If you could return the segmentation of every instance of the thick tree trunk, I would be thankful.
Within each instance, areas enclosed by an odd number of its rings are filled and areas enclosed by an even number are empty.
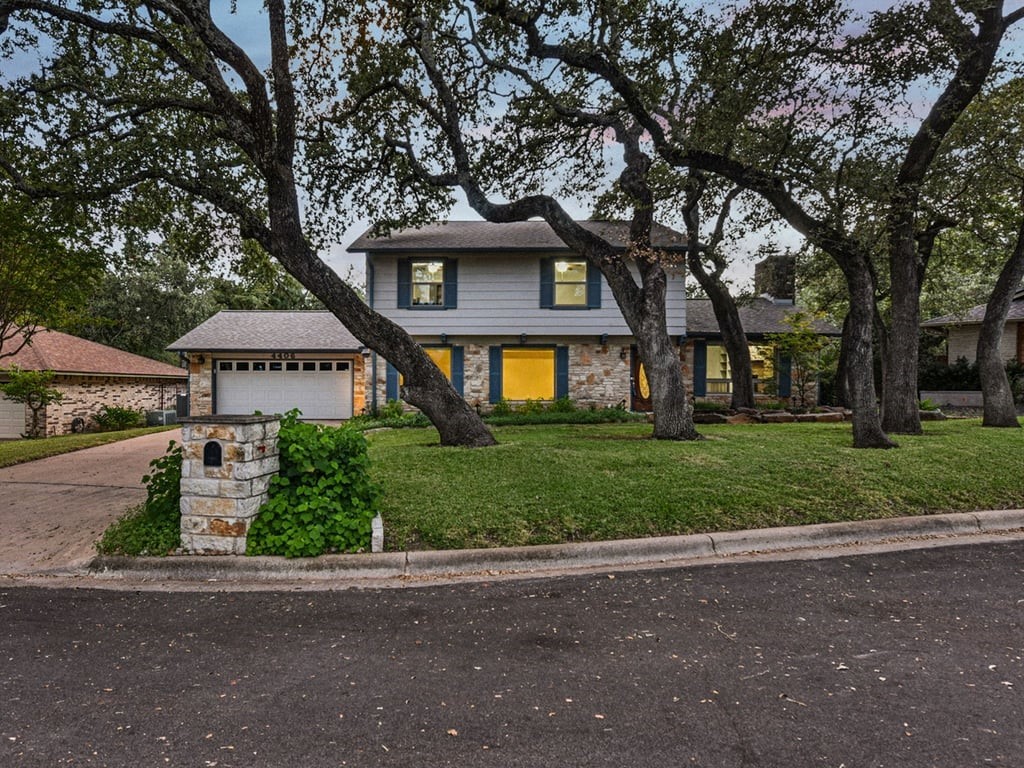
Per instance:
[[[748,342],[740,319],[737,305],[724,283],[710,275],[704,270],[696,251],[691,251],[688,255],[688,262],[691,274],[695,276],[710,300],[729,360],[731,371],[732,394],[731,408],[755,408],[752,366]]]
[[[1024,277],[1024,223],[1022,223],[1014,251],[1003,267],[986,307],[985,317],[981,326],[977,348],[977,359],[981,381],[983,400],[983,426],[1020,428],[1013,396],[1000,350],[1001,340],[1008,312],[1015,292]]]
[[[920,292],[919,269],[915,255],[914,242],[910,240],[902,245],[903,253],[891,260],[891,284],[892,318],[887,343],[883,351],[884,364],[882,398],[883,406],[882,428],[887,432],[901,434],[918,434],[922,433],[918,393],[918,370],[920,319]]]
[[[847,380],[850,396],[850,406],[853,411],[853,428],[854,448],[891,448],[896,446],[886,435],[882,428],[877,408],[874,381],[872,333],[873,322],[874,290],[869,270],[862,258],[844,260],[841,264],[850,294],[849,333],[843,338],[847,345]]]
[[[438,430],[441,444],[447,446],[482,447],[496,444],[494,437],[475,410],[456,392],[446,377],[405,330],[373,310],[330,268],[314,253],[302,233],[297,204],[288,194],[288,185],[283,188],[271,188],[269,195],[272,227],[260,239],[264,248],[330,310],[357,339],[389,361],[406,378],[403,399],[421,410]]]

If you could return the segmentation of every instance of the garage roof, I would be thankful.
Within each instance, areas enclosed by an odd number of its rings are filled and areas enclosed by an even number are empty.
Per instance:
[[[218,313],[168,346],[169,351],[249,352],[280,351],[329,352],[361,352],[364,347],[342,324],[332,313],[326,311],[226,310]]]
[[[387,237],[373,237],[371,228],[358,237],[348,248],[348,252],[430,252],[452,252],[569,251],[568,247],[556,236],[546,221],[532,221],[500,223],[482,221],[459,221],[433,222],[417,228],[396,229]],[[614,247],[624,250],[629,238],[629,223],[621,221],[587,221],[576,222],[586,229],[608,240]],[[651,231],[652,242],[655,247],[670,251],[686,251],[686,235],[659,224],[653,224]]]
[[[31,337],[31,341],[12,356],[0,358],[0,368],[16,366],[24,370],[49,370],[66,374],[105,375],[133,377],[186,378],[188,373],[181,368],[61,332],[41,329]],[[20,338],[7,342],[13,347],[20,343]]]

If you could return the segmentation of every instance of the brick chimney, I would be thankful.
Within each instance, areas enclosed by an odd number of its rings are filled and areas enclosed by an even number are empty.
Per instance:
[[[795,298],[796,259],[790,252],[771,254],[755,265],[754,278],[754,291],[756,295],[763,296],[778,304],[794,304]]]

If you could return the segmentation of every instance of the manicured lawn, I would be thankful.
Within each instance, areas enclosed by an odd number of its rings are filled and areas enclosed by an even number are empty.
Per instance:
[[[20,463],[119,441],[146,434],[173,429],[172,425],[107,432],[66,435],[30,440],[0,441],[0,468]]]
[[[382,505],[387,550],[483,547],[613,539],[1024,506],[1024,430],[981,429],[979,419],[926,423],[923,437],[899,436],[900,449],[885,451],[852,449],[849,424],[722,425],[701,427],[706,440],[693,443],[671,443],[649,440],[649,425],[582,425],[496,428],[499,447],[474,450],[439,447],[434,430],[412,429],[377,432],[370,435],[374,477],[384,486]]]

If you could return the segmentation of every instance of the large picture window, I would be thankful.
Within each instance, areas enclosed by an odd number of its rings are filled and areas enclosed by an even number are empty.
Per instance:
[[[502,396],[508,400],[553,400],[555,387],[555,350],[551,348],[544,349],[522,348],[505,348],[503,352],[503,377]]]

